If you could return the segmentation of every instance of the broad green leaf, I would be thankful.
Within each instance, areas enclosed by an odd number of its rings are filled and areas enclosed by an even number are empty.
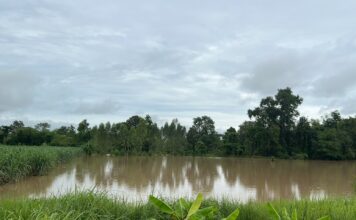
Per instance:
[[[194,201],[189,210],[187,217],[188,220],[189,218],[189,217],[196,213],[196,212],[199,208],[201,205],[203,198],[203,196],[200,192],[197,196],[196,200]]]
[[[187,211],[190,207],[189,203],[183,198],[182,198],[180,199],[179,200],[180,206],[184,208],[185,211]]]
[[[323,217],[322,217],[316,220],[331,220],[331,217],[329,216],[325,216]]]
[[[240,212],[238,208],[236,209],[227,217],[222,220],[236,220],[239,215]]]
[[[208,216],[214,212],[218,210],[215,207],[211,206],[209,207],[208,207],[201,209],[197,210],[195,214],[193,216],[203,217],[207,217]]]
[[[178,208],[176,210],[177,215],[182,219],[184,219],[187,214],[188,211],[190,207],[190,205],[184,198],[180,198],[178,201]]]
[[[297,211],[298,210],[294,209],[292,215],[292,220],[297,220]]]
[[[281,218],[277,211],[275,209],[272,205],[271,203],[266,204],[268,205],[268,208],[272,218],[275,220],[281,220]]]
[[[190,215],[189,220],[205,220],[205,217],[203,217],[195,214],[191,216]]]
[[[167,204],[163,201],[153,196],[150,196],[149,199],[149,201],[161,211],[168,214],[173,214],[174,212],[172,208]]]
[[[176,203],[175,203],[174,207],[176,215],[180,218],[178,219],[184,219],[185,213],[186,213],[184,208],[179,201]]]

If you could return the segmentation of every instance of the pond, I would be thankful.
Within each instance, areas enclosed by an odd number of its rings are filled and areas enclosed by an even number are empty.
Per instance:
[[[156,156],[147,157],[133,156],[116,157],[112,156],[94,156],[90,157],[80,157],[66,164],[61,165],[51,171],[45,176],[30,177],[16,183],[12,183],[0,186],[0,198],[31,197],[37,197],[59,195],[82,190],[93,190],[104,191],[110,196],[118,198],[124,198],[131,201],[146,200],[149,194],[159,195],[168,198],[191,197],[201,192],[207,197],[218,198],[228,198],[245,202],[250,200],[259,201],[265,201],[275,199],[294,199],[309,198],[313,199],[352,195],[354,191],[353,184],[356,174],[356,161],[316,161],[278,160],[247,158],[192,157]]]

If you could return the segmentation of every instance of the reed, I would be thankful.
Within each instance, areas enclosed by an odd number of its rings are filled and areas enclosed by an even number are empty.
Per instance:
[[[42,175],[46,174],[49,170],[55,166],[68,160],[80,154],[81,150],[80,148],[62,147],[35,147],[23,146],[19,147],[9,146],[0,146],[0,185],[13,181],[17,181],[27,176],[33,176]]]

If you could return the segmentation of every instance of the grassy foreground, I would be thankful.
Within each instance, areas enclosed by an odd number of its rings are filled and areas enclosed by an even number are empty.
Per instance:
[[[60,147],[33,147],[23,146],[19,147],[9,146],[0,146],[0,185],[8,182],[15,181],[27,176],[33,176],[46,174],[47,171],[52,168],[56,165],[60,163],[64,162],[70,159],[81,153],[81,148]]]
[[[96,194],[89,192],[71,194],[56,198],[30,199],[4,200],[0,201],[0,219],[139,219],[148,219],[152,217],[156,219],[170,219],[167,215],[160,213],[151,203],[130,203],[123,200],[117,200],[111,199],[103,194]],[[298,215],[298,219],[316,219],[326,215],[330,216],[331,219],[340,220],[356,219],[356,198],[341,198],[339,199],[328,199],[317,201],[302,200],[300,201],[284,201],[272,202],[273,206],[280,212],[284,208],[290,211],[296,208]],[[220,201],[209,199],[203,202],[202,207],[215,206],[218,210],[214,219],[220,219],[226,216],[238,207],[240,210],[240,214],[237,220],[246,219],[270,219],[270,215],[266,203],[255,203],[241,204],[231,201]]]

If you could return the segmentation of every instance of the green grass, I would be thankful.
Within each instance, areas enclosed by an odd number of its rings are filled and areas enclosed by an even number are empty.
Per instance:
[[[171,219],[166,215],[161,213],[151,203],[130,203],[120,199],[116,200],[108,198],[105,194],[95,194],[91,192],[86,192],[82,193],[75,193],[56,198],[24,199],[0,200],[0,219],[139,219],[148,219],[153,216],[156,219]],[[328,199],[317,201],[304,200],[298,201],[279,201],[271,202],[278,212],[285,208],[291,212],[295,207],[298,214],[298,219],[316,219],[322,216],[329,215],[331,219],[340,220],[356,219],[356,198],[340,198],[336,199]],[[253,202],[245,204],[241,204],[233,201],[224,200],[220,201],[209,199],[203,202],[202,207],[215,206],[218,210],[214,219],[220,219],[228,215],[238,207],[240,210],[240,214],[237,220],[252,219],[270,219],[268,208],[266,203],[257,203]]]
[[[19,147],[15,146],[0,146],[0,185],[10,182],[19,180],[27,176],[31,176],[42,175],[46,174],[48,170],[52,168],[58,164],[66,161],[70,159],[81,153],[81,148],[60,147],[35,147],[23,146]]]

